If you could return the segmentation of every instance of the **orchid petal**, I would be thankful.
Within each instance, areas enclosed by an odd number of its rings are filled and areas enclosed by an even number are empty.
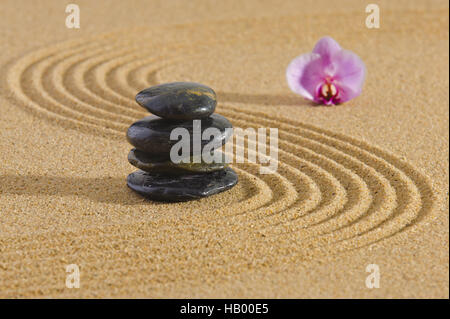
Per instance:
[[[365,65],[357,55],[352,52],[346,50],[342,50],[342,51],[335,55],[333,58],[336,69],[335,73],[333,77],[339,87],[341,86],[346,87],[352,91],[358,93],[356,96],[361,93],[366,71],[365,70]]]
[[[327,62],[331,62],[330,61],[333,55],[340,52],[342,49],[338,43],[332,38],[328,36],[321,38],[316,44],[312,52],[321,55],[323,59]]]
[[[362,90],[361,87],[355,87],[351,86],[340,83],[338,84],[339,90],[339,98],[338,103],[343,103],[348,101],[360,95]]]
[[[321,85],[323,85],[327,76],[326,69],[327,71],[328,63],[321,57],[318,58],[313,60],[304,67],[303,73],[300,79],[300,83],[304,90],[308,92],[308,93],[313,97],[309,99],[319,103],[322,101],[318,97],[317,93]]]
[[[289,86],[292,91],[303,96],[308,99],[313,100],[314,93],[315,92],[305,88],[301,82],[301,80],[304,76],[304,71],[307,66],[313,61],[320,59],[320,55],[313,53],[304,54],[299,56],[292,61],[289,65],[286,71],[286,75],[287,81]]]

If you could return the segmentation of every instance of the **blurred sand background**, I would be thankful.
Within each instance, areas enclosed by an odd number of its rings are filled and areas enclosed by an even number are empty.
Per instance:
[[[264,297],[449,298],[448,184],[449,49],[447,1],[380,1],[381,29],[365,28],[367,1],[74,1],[81,9],[81,29],[65,28],[67,1],[0,1],[0,66],[0,297]],[[126,127],[146,114],[133,100],[135,93],[149,85],[173,81],[197,81],[213,87],[218,94],[217,112],[228,117],[235,127],[275,127],[279,128],[280,165],[276,175],[260,175],[255,164],[235,164],[241,182],[229,192],[190,203],[164,204],[145,201],[126,187],[126,176],[135,169],[126,161],[130,147],[125,138]],[[356,52],[366,64],[368,73],[362,96],[338,107],[314,107],[291,92],[285,81],[285,68],[295,56],[311,50],[319,37],[330,35],[345,48]],[[66,289],[66,265],[79,264],[81,275],[81,289]],[[368,289],[365,284],[368,264],[378,264],[381,276],[380,289]]]

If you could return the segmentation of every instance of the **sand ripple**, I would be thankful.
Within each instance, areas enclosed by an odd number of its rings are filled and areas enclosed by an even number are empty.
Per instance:
[[[351,137],[280,116],[269,116],[252,108],[243,109],[235,100],[238,93],[218,92],[219,99],[218,112],[230,119],[235,127],[277,127],[279,131],[279,168],[275,175],[260,175],[256,164],[238,164],[234,165],[243,183],[253,190],[243,199],[223,206],[215,219],[202,221],[214,232],[226,233],[232,229],[228,242],[263,242],[267,245],[273,244],[273,254],[282,258],[314,256],[363,247],[395,235],[422,220],[432,207],[435,198],[428,180],[409,164],[383,150]],[[169,66],[198,55],[210,45],[203,43],[200,35],[198,42],[183,46],[183,42],[166,40],[146,47],[144,38],[132,37],[128,31],[49,46],[21,57],[8,71],[8,83],[12,94],[19,104],[39,116],[43,116],[60,125],[116,139],[124,139],[126,129],[131,123],[147,114],[134,100],[134,96],[139,90],[158,83],[159,73]],[[258,245],[253,245],[253,251],[248,256],[263,264],[265,250],[258,251]],[[193,267],[181,253],[176,267]],[[166,247],[160,247],[157,254],[164,255],[164,250],[176,249],[168,242]],[[233,254],[233,244],[224,244],[223,250]],[[102,243],[96,243],[98,252],[102,251]],[[89,237],[89,229],[79,235]],[[126,228],[113,228],[121,234]],[[45,248],[41,248],[42,257],[46,255]],[[238,267],[240,261],[235,259],[234,266]],[[181,230],[185,226],[181,224],[175,226]],[[292,241],[298,242],[298,246],[291,246]],[[228,45],[234,38],[227,38]],[[107,241],[107,233],[102,239]]]

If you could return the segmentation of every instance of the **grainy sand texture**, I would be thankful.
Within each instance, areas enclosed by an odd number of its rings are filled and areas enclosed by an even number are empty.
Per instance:
[[[367,1],[165,1],[77,0],[81,16],[79,30],[65,27],[67,1],[47,1],[1,0],[0,5],[0,81],[0,297],[166,297],[383,298],[448,298],[449,285],[448,180],[449,78],[448,1],[377,1],[380,8],[380,29],[369,29],[365,26]],[[235,127],[247,128],[270,127],[279,129],[279,165],[276,174],[261,175],[257,163],[232,164],[241,181],[234,189],[202,200],[172,204],[146,201],[126,187],[126,175],[135,170],[126,159],[131,147],[124,136],[128,125],[148,114],[133,101],[136,93],[150,85],[175,81],[196,81],[215,88],[219,100],[216,112],[227,117]],[[362,96],[336,107],[315,107],[290,91],[285,80],[285,68],[295,56],[311,50],[318,39],[329,34],[345,48],[356,52],[366,64],[367,76]],[[77,264],[80,270],[80,289],[66,287],[66,265]],[[379,265],[380,288],[366,288],[367,265]]]

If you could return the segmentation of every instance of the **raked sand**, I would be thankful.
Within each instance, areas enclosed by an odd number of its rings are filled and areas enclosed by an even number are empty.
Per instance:
[[[448,3],[444,1],[380,1],[381,29],[365,28],[365,1],[118,1],[76,1],[81,10],[81,29],[66,29],[64,1],[5,1],[0,3],[1,74],[0,125],[0,297],[341,297],[448,298],[449,280],[448,188],[449,68]],[[257,164],[233,164],[241,180],[233,190],[194,202],[171,204],[146,201],[126,187],[126,176],[135,169],[127,161],[126,127],[147,113],[134,102],[134,94],[147,86],[170,81],[197,81],[213,87],[218,95],[217,112],[229,118],[236,128],[279,128],[279,165],[276,174],[261,175]],[[357,53],[367,65],[367,77],[362,96],[342,106],[316,108],[288,90],[284,70],[293,57],[311,50],[317,40],[326,34],[336,39],[342,46]],[[79,265],[81,288],[66,289],[66,265]],[[368,264],[380,266],[380,288],[370,289],[365,285]]]

